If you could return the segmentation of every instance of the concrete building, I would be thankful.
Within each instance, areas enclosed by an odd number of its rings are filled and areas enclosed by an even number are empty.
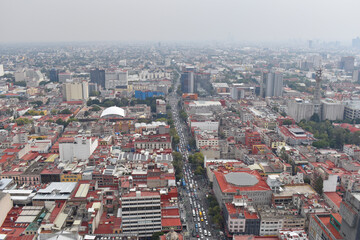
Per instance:
[[[17,82],[21,82],[25,81],[27,87],[38,87],[40,82],[43,81],[44,81],[44,77],[40,70],[28,69],[19,69],[21,70],[17,70],[14,75],[15,75],[15,81]]]
[[[87,81],[84,81],[80,82],[72,82],[64,83],[63,86],[63,98],[65,101],[80,100],[87,100],[89,96],[88,86],[88,82]]]
[[[166,103],[165,101],[161,99],[157,99],[156,102],[156,113],[159,114],[166,114]]]
[[[282,96],[283,92],[283,77],[282,73],[276,72],[271,72],[267,74],[267,75],[265,83],[265,97],[278,97]]]
[[[101,70],[97,68],[93,70],[90,70],[90,81],[91,83],[95,83],[103,88],[105,88],[105,70]]]
[[[340,214],[342,218],[340,232],[344,239],[351,240],[356,240],[360,239],[360,193],[356,193],[346,192],[345,196],[342,201],[340,207]]]
[[[326,99],[321,101],[321,113],[322,111],[321,118],[323,120],[343,120],[344,116],[344,113],[345,105],[341,102],[330,99]]]
[[[129,72],[125,71],[115,70],[117,71],[105,72],[105,88],[108,89],[123,88],[127,88],[128,84],[128,73]]]
[[[301,121],[302,119],[309,120],[313,114],[314,112],[314,104],[308,101],[304,101],[301,99],[296,99],[294,100],[289,100],[287,103],[287,114],[290,116],[297,122]]]
[[[59,73],[58,75],[58,79],[60,83],[64,83],[71,80],[72,78],[72,74],[67,72],[62,72],[64,73]]]
[[[350,101],[352,102],[347,102],[344,109],[344,118],[352,120],[360,118],[360,101]]]
[[[190,71],[186,71],[188,72],[183,72],[181,75],[180,82],[181,80],[181,89],[183,93],[194,93],[195,91],[195,81],[194,72]]]
[[[1,208],[0,215],[0,225],[2,225],[8,213],[11,209],[13,206],[13,201],[12,201],[9,193],[0,192],[0,204]]]
[[[253,171],[249,171],[239,171],[235,172],[225,173],[214,171],[214,178],[213,189],[216,197],[218,201],[222,208],[224,208],[224,204],[232,201],[235,195],[244,195],[248,197],[248,199],[252,201],[254,205],[271,205],[272,191],[265,181],[262,178],[258,172],[254,170]]]
[[[341,217],[337,214],[329,214],[326,213],[322,214],[314,214],[310,215],[309,232],[308,230],[309,236],[309,240],[316,240],[320,239],[325,240],[338,240],[343,239],[339,232],[340,227],[341,223]]]
[[[86,137],[79,135],[78,136],[69,138],[61,138],[59,141],[59,147],[60,161],[63,162],[71,162],[75,159],[74,158],[82,160],[85,160],[89,158],[98,146],[98,138]]]
[[[344,69],[346,71],[353,71],[354,69],[354,62],[355,58],[351,56],[346,56],[348,57],[342,57],[340,62],[339,63],[339,67],[340,69]]]
[[[56,69],[51,69],[49,72],[49,78],[51,82],[59,82],[59,71]]]
[[[135,234],[139,237],[151,237],[154,232],[159,232],[162,230],[161,217],[161,207],[160,194],[157,192],[145,192],[137,191],[135,192],[131,192],[122,196],[121,199],[121,210],[122,226],[123,234],[131,235]]]
[[[4,69],[2,64],[0,64],[0,77],[4,76]]]

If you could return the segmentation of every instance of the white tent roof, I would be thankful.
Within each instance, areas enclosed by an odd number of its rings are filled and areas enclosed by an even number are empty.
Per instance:
[[[125,116],[125,112],[124,109],[114,106],[111,107],[107,108],[102,112],[102,113],[100,117],[102,118],[103,117],[110,115],[118,115],[123,117]]]

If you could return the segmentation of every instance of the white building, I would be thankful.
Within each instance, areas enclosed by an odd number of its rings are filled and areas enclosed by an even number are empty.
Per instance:
[[[121,200],[122,206],[121,213],[123,234],[131,236],[130,235],[134,234],[140,237],[151,237],[154,232],[159,232],[162,230],[161,219],[161,207],[160,194],[157,192],[148,192],[134,191],[129,193],[122,196]]]
[[[219,122],[217,121],[192,121],[190,122],[191,128],[194,127],[195,127],[203,131],[214,131],[218,132],[219,126]]]
[[[63,99],[67,101],[76,100],[87,100],[89,96],[88,87],[88,83],[87,81],[84,81],[80,82],[72,82],[64,83],[63,86]]]
[[[40,82],[43,81],[44,81],[44,77],[42,73],[38,70],[30,69],[19,69],[21,70],[17,70],[14,75],[15,75],[15,81],[17,82],[21,82],[25,81],[27,87],[38,87]]]
[[[87,137],[79,135],[73,138],[64,138],[60,139],[59,143],[59,147],[60,161],[63,162],[72,162],[75,158],[81,160],[85,160],[89,158],[98,146],[98,140],[97,138]]]
[[[108,89],[114,89],[118,87],[127,87],[128,83],[128,72],[126,71],[121,71],[117,70],[119,71],[110,72],[106,72],[105,75],[105,88]]]
[[[0,77],[3,76],[4,76],[4,69],[2,64],[0,64]]]

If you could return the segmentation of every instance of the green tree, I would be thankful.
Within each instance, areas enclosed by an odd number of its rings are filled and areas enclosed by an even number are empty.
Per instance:
[[[320,175],[316,175],[318,176],[315,176],[313,186],[315,191],[320,195],[322,195],[323,191],[323,180],[321,176]]]
[[[59,112],[61,114],[72,114],[72,113],[69,109],[65,109]]]
[[[197,167],[194,173],[196,175],[204,175],[204,168],[201,166],[197,166]]]
[[[93,105],[90,110],[91,111],[97,112],[101,110],[101,108],[99,106],[95,105]]]
[[[283,125],[292,125],[292,121],[290,119],[286,119],[283,121]]]
[[[315,113],[311,116],[310,121],[319,122],[320,122],[320,118],[318,114],[316,113]]]
[[[159,237],[163,235],[166,233],[162,232],[154,232],[151,238],[151,240],[158,240],[161,238]]]
[[[84,114],[85,118],[86,117],[90,115],[89,111],[85,111]]]

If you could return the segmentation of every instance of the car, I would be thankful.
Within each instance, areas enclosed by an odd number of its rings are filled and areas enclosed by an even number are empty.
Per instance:
[[[207,231],[208,230],[204,229],[204,235],[207,236],[208,234],[207,235]]]
[[[202,233],[202,228],[200,227],[198,228],[200,233]]]
[[[212,236],[210,231],[208,231],[208,236],[211,237]]]

